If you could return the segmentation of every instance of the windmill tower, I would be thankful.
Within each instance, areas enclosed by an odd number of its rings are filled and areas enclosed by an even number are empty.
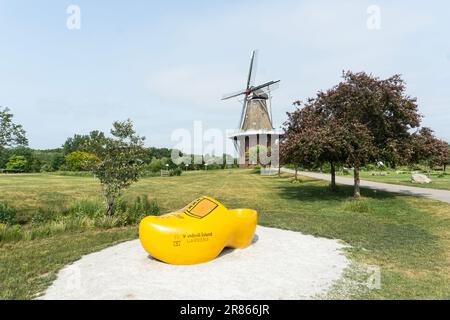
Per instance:
[[[238,130],[228,137],[234,140],[233,141],[239,153],[239,163],[241,167],[247,167],[255,165],[272,166],[278,166],[278,152],[272,154],[278,147],[278,143],[281,132],[273,129],[271,106],[271,91],[276,89],[280,80],[266,82],[260,85],[254,86],[254,82],[256,70],[257,51],[253,50],[251,57],[249,72],[247,79],[246,88],[237,92],[223,96],[222,100],[243,96],[243,103]],[[256,148],[256,146],[264,146],[268,152],[266,156],[258,154],[263,148]],[[268,160],[267,156],[271,157]]]

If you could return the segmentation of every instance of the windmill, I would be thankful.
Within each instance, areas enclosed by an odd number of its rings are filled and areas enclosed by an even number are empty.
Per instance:
[[[280,80],[271,81],[258,85],[254,85],[257,61],[257,51],[253,50],[251,57],[250,66],[245,89],[229,94],[223,96],[221,100],[225,100],[243,96],[243,104],[239,123],[238,127],[238,131],[229,137],[233,140],[239,152],[240,164],[244,167],[254,164],[258,164],[258,161],[251,163],[248,158],[248,153],[249,149],[263,141],[269,147],[273,147],[273,143],[278,142],[278,138],[281,134],[281,132],[274,130],[272,121],[271,98],[271,92],[277,88]]]

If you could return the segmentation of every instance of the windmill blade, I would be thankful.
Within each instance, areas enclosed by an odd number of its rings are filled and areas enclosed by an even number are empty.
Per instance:
[[[256,66],[257,50],[253,50],[252,52],[249,70],[249,74],[248,75],[246,88],[247,90],[251,87],[254,82],[254,80],[256,72]]]
[[[275,87],[276,89],[277,85],[280,81],[281,80],[278,80],[274,81],[270,81],[263,84],[259,85],[255,87],[252,87],[250,91],[251,92],[267,87],[271,86],[271,91],[273,86],[274,89]]]
[[[239,125],[239,129],[242,129],[242,127],[244,119],[246,109],[248,94],[247,92],[245,95],[242,109],[241,114]]]
[[[222,96],[221,100],[225,100],[236,97],[238,96],[246,93],[246,90],[239,90],[241,91],[237,91],[232,93],[226,94]]]
[[[271,84],[264,88],[264,90],[273,91],[279,88],[280,84],[280,81],[277,82],[273,83],[275,84]]]
[[[252,53],[251,67],[251,71],[249,73],[249,77],[247,85],[247,89],[253,86],[255,82],[255,79],[257,71],[258,65],[258,61],[259,51],[255,49]]]

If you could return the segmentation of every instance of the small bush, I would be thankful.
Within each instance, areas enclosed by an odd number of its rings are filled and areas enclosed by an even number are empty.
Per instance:
[[[344,175],[348,175],[351,174],[351,170],[349,168],[345,168],[345,166],[342,170],[342,174]]]
[[[331,167],[330,163],[326,162],[327,163],[323,163],[320,168],[320,171],[323,173],[331,173]]]
[[[40,171],[40,172],[44,173],[46,172],[50,172],[54,171],[53,167],[49,164],[45,163],[41,166]]]
[[[22,239],[22,227],[19,225],[8,225],[0,223],[0,241],[2,242],[13,241],[17,241]]]
[[[3,203],[0,203],[0,223],[7,224],[11,225],[16,223],[16,211],[15,209],[10,207]]]
[[[93,218],[101,216],[105,210],[103,204],[100,202],[93,201],[85,199],[83,199],[75,202],[69,206],[66,212],[66,215],[81,217],[86,217]]]
[[[182,174],[182,170],[180,168],[176,168],[172,170],[170,170],[169,175],[170,176],[180,176]]]
[[[95,227],[99,228],[108,229],[121,226],[123,225],[120,217],[112,216],[106,216],[99,218],[95,219],[94,224]]]
[[[253,167],[252,172],[252,173],[259,174],[261,173],[261,166],[257,165]]]
[[[147,195],[138,196],[135,201],[131,203],[127,203],[125,207],[119,212],[118,212],[122,225],[129,225],[138,223],[142,218],[148,215],[157,215],[160,213],[160,209],[156,201],[154,200],[149,201]]]
[[[55,213],[49,211],[41,208],[32,216],[31,223],[34,225],[42,224],[46,223],[50,221],[54,218],[55,214]]]

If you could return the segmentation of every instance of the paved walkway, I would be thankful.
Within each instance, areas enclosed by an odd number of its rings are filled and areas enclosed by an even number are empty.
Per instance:
[[[432,189],[428,188],[416,187],[392,184],[382,183],[364,180],[361,180],[360,183],[361,187],[377,190],[405,194],[414,196],[423,197],[429,198],[445,202],[450,203],[450,191],[446,190]],[[331,179],[330,174],[325,174],[312,172],[298,171],[298,174],[304,176],[322,180],[330,181]],[[353,185],[353,178],[351,178],[336,176],[336,182],[340,184],[349,185]],[[294,170],[285,168],[281,168],[282,173],[283,172],[295,174]]]

